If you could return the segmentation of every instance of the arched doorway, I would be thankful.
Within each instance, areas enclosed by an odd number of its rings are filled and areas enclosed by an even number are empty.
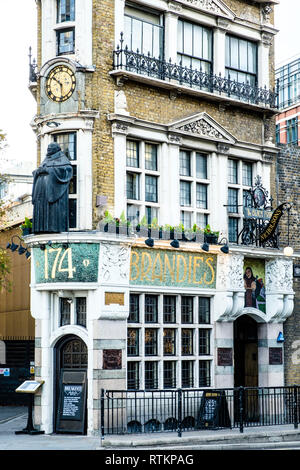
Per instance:
[[[254,319],[247,315],[243,315],[234,322],[234,386],[237,387],[241,386],[248,387],[258,387],[258,340],[257,323]]]
[[[245,418],[250,421],[256,421],[258,418],[258,393],[256,388],[258,387],[258,332],[257,323],[254,319],[247,315],[243,315],[234,322],[234,386],[237,387],[243,386],[248,388],[245,392],[244,410]]]
[[[55,401],[54,424],[55,432],[86,433],[86,412],[87,378],[88,356],[87,347],[83,341],[78,337],[74,335],[66,335],[57,342],[55,349]],[[72,389],[72,398],[66,396],[68,389]],[[66,416],[66,403],[68,404],[69,410],[69,416]],[[77,397],[73,393],[78,393]]]

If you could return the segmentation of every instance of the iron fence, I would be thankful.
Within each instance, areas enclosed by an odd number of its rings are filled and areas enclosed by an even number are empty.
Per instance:
[[[120,46],[119,44],[113,54],[114,58],[113,66],[115,70],[122,70],[135,73],[160,80],[173,82],[195,89],[217,94],[260,106],[273,108],[277,108],[277,94],[275,90],[271,91],[265,87],[261,88],[247,82],[245,83],[232,80],[230,76],[224,77],[198,69],[194,69],[191,67],[183,66],[181,62],[172,64],[171,59],[167,61],[160,57],[158,58],[142,53],[138,50],[134,52],[124,45],[123,33],[121,33]]]
[[[298,428],[300,413],[300,386],[288,386],[286,387],[273,387],[253,388],[243,387],[228,389],[204,389],[145,391],[111,390],[101,390],[101,436],[113,434],[147,433],[154,432],[176,432],[180,438],[183,432],[191,430],[233,428],[238,428],[242,434],[245,427],[282,425],[294,424],[294,428]]]

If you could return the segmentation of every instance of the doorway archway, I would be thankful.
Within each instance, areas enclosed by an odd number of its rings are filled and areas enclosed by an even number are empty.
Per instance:
[[[249,421],[258,421],[258,409],[258,331],[257,322],[248,315],[243,315],[234,322],[234,387],[238,387],[242,386],[247,388],[244,392],[244,418]],[[236,400],[236,410],[239,406],[238,400]]]
[[[234,323],[234,386],[237,387],[241,386],[248,387],[258,387],[258,332],[257,323],[254,319],[247,315],[241,315]]]

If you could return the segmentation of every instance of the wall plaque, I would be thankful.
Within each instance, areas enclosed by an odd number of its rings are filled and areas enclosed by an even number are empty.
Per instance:
[[[105,305],[116,304],[124,306],[124,293],[112,292],[105,292]]]
[[[122,350],[118,350],[115,349],[111,350],[103,350],[103,369],[110,370],[121,369],[122,367]]]
[[[135,248],[131,250],[130,273],[130,285],[170,286],[183,287],[214,288],[216,287],[217,256],[212,254],[208,254],[201,252],[189,252],[169,250],[153,249]]]
[[[282,348],[278,347],[273,347],[275,348],[269,348],[269,365],[282,365],[283,362],[282,357]]]
[[[231,366],[233,365],[232,354],[232,348],[218,348],[217,352],[218,358],[218,366]]]

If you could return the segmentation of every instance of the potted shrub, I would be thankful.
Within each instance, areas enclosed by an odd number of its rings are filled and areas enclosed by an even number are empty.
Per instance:
[[[153,238],[159,238],[159,228],[157,218],[153,218],[153,221],[152,219],[151,223],[148,228],[149,228],[149,236],[151,236]]]
[[[193,227],[194,228],[189,229],[185,229],[183,235],[183,241],[191,242],[192,241],[196,241],[196,235],[197,227],[195,223]]]
[[[162,227],[161,228],[161,238],[164,239],[174,239],[174,227],[168,224],[166,224]]]
[[[109,227],[114,223],[114,219],[112,215],[108,212],[110,211],[105,211],[104,216],[104,217],[100,223],[100,229],[103,229],[104,232],[110,232],[113,230],[109,230]]]
[[[204,233],[204,240],[206,243],[213,244],[217,244],[219,235],[219,231],[212,231],[210,226],[208,223],[203,231]]]
[[[123,211],[120,216],[120,218],[116,218],[115,220],[116,226],[116,233],[127,235],[128,235],[130,223],[126,218],[124,212],[125,211]]]
[[[22,235],[24,236],[28,235],[32,233],[32,223],[30,219],[28,218],[26,216],[23,224],[21,224]]]
[[[183,224],[179,224],[178,226],[174,227],[174,239],[181,240],[185,239],[184,238],[184,228]]]
[[[138,232],[141,237],[148,237],[148,226],[146,216],[144,215],[140,222],[136,227],[136,232]]]

